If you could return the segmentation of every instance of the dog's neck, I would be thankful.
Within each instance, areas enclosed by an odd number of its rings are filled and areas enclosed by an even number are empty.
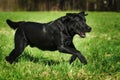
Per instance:
[[[60,26],[57,26],[64,34],[72,38],[73,38],[75,34],[74,31],[69,28],[69,24],[71,20],[68,18],[65,17],[67,16],[62,16],[64,17],[59,18],[53,22],[53,25],[56,21]]]

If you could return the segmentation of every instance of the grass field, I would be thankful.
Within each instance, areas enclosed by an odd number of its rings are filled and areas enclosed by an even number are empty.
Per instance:
[[[47,22],[48,22],[66,14],[66,12],[0,12],[0,80],[120,80],[120,13],[110,12],[88,12],[89,15],[86,17],[87,21],[87,22],[92,28],[92,32],[86,35],[88,36],[84,39],[80,38],[77,34],[74,38],[74,43],[77,49],[80,50],[87,59],[88,63],[87,65],[83,65],[79,62],[78,58],[72,65],[69,64],[69,60],[71,56],[71,55],[60,53],[57,51],[52,52],[48,51],[43,51],[36,48],[31,48],[28,46],[23,53],[18,59],[16,63],[12,64],[12,65],[6,62],[4,58],[8,55],[13,48],[14,46],[14,40],[13,42],[14,36],[14,30],[10,29],[6,23],[6,19],[10,19],[16,21],[24,20],[26,21]]]

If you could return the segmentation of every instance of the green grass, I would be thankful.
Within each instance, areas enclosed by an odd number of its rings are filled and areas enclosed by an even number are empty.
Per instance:
[[[85,18],[87,18],[87,22],[92,28],[92,32],[87,34],[87,37],[83,39],[81,38],[77,35],[74,37],[74,43],[77,49],[80,50],[87,59],[88,63],[87,65],[83,65],[79,62],[78,58],[72,65],[69,65],[69,60],[71,56],[71,55],[60,53],[57,51],[52,52],[48,51],[43,51],[36,48],[33,48],[27,47],[21,56],[18,58],[17,63],[13,64],[12,65],[6,62],[4,58],[8,55],[13,48],[14,46],[14,40],[13,42],[14,37],[14,33],[15,31],[9,28],[5,21],[6,19],[10,19],[16,21],[23,20],[27,21],[44,22],[48,22],[56,19],[57,18],[66,14],[66,12],[0,12],[0,80],[120,80],[120,13],[110,12],[87,12],[90,14]]]

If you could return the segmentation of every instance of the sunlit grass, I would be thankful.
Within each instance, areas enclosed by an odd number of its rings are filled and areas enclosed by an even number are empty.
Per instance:
[[[89,80],[118,80],[120,79],[119,75],[120,75],[120,28],[119,20],[120,22],[120,15],[119,13],[109,12],[88,12],[89,15],[85,18],[87,18],[87,22],[92,28],[92,32],[87,34],[87,37],[83,39],[81,38],[77,35],[74,37],[74,43],[76,48],[81,51],[86,58],[87,58],[88,63],[87,65],[83,65],[79,62],[78,58],[72,65],[69,65],[69,60],[71,56],[71,55],[61,53],[57,51],[52,52],[48,51],[43,51],[36,48],[31,48],[29,45],[18,59],[16,63],[11,65],[4,60],[5,56],[7,56],[11,51],[14,47],[14,33],[15,31],[11,29],[10,28],[6,23],[6,19],[10,19],[14,21],[18,21],[22,20],[27,21],[44,22],[48,22],[56,19],[62,16],[66,15],[67,12],[1,12],[0,15],[0,80],[32,80],[30,79],[35,80],[35,79],[42,80]]]

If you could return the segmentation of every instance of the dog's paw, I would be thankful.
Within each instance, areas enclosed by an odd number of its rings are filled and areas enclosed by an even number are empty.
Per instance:
[[[11,64],[14,62],[8,57],[10,56],[6,56],[5,59],[5,60]]]
[[[81,60],[81,64],[82,62],[85,66],[87,64],[87,60],[85,58]]]

